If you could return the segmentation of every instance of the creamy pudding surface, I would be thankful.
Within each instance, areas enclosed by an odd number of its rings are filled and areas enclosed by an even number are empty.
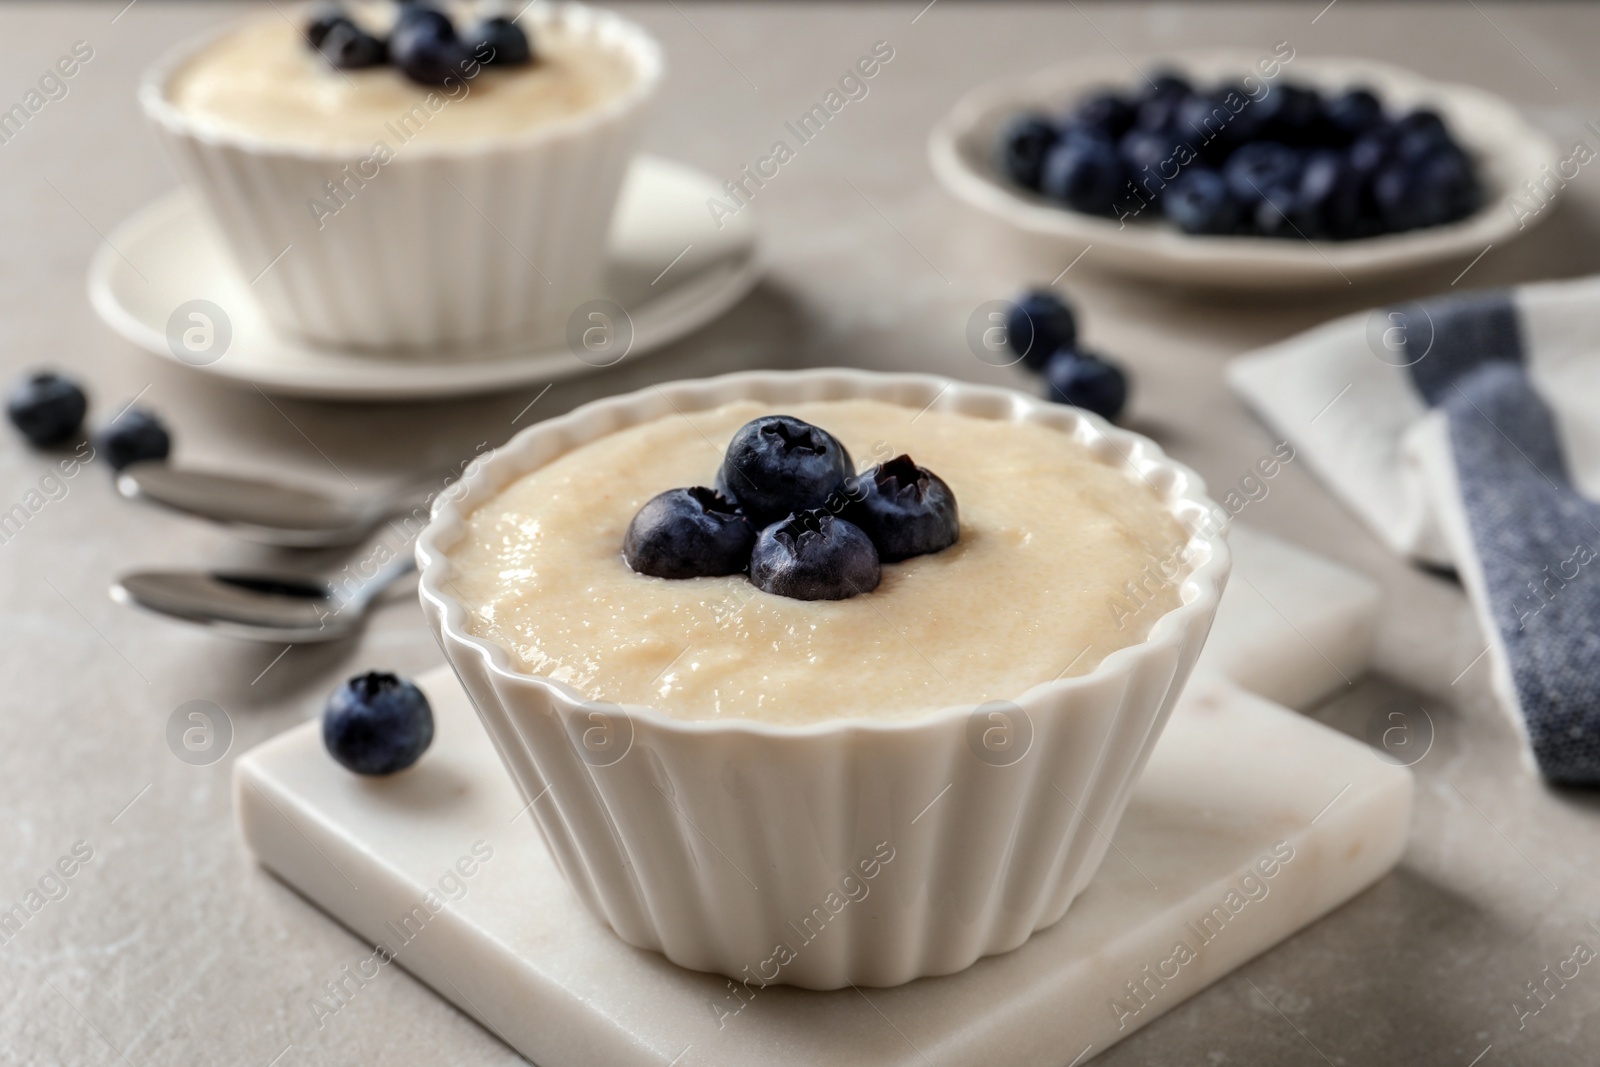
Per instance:
[[[627,56],[560,22],[525,23],[537,60],[531,65],[504,69],[482,68],[476,77],[437,88],[416,84],[391,65],[339,71],[308,46],[299,23],[275,14],[258,19],[216,40],[184,64],[168,82],[167,97],[187,117],[217,134],[316,148],[370,151],[379,140],[394,149],[407,142],[437,145],[460,144],[512,135],[596,109],[633,85],[634,70]],[[351,5],[353,16],[366,28],[387,32],[393,4]],[[446,8],[459,20],[472,18],[470,6]]]
[[[448,586],[469,606],[472,633],[503,646],[527,671],[566,683],[591,699],[648,707],[681,719],[749,718],[794,725],[841,717],[903,718],[950,706],[1014,699],[1036,684],[1088,672],[1114,650],[1142,641],[1157,618],[1181,603],[1174,563],[1188,536],[1151,489],[1055,429],[863,400],[772,406],[746,401],[640,424],[594,440],[512,483],[468,517],[466,533],[449,552],[457,574]],[[733,432],[755,417],[781,411],[834,433],[862,470],[904,453],[945,479],[959,503],[960,540],[942,552],[885,565],[876,591],[840,601],[805,601],[762,593],[742,575],[669,580],[633,573],[621,555],[629,521],[647,499],[672,487],[711,484]]]

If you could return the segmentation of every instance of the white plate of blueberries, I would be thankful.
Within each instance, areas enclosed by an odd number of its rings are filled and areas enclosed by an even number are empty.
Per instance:
[[[1318,289],[1360,284],[1429,266],[1467,262],[1533,228],[1550,210],[1525,195],[1524,182],[1540,182],[1560,161],[1554,139],[1526,122],[1511,104],[1478,88],[1432,81],[1405,69],[1362,59],[1297,56],[1287,44],[1258,54],[1223,50],[1132,62],[1120,56],[1094,57],[983,85],[966,95],[930,134],[929,154],[936,175],[959,199],[1027,234],[1061,242],[1064,254],[1085,251],[1084,266],[1212,289]],[[1519,213],[1508,204],[1514,195],[1530,206]]]

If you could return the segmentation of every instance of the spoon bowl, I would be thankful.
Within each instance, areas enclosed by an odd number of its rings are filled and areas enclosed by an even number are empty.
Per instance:
[[[291,644],[328,642],[348,636],[360,626],[377,594],[416,567],[412,555],[398,556],[351,596],[341,596],[329,582],[293,575],[258,572],[218,572],[187,570],[152,570],[131,572],[118,578],[109,591],[114,601],[182,621],[207,627],[223,635],[246,640]]]

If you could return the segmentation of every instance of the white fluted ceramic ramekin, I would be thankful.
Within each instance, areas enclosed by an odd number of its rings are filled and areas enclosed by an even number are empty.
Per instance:
[[[884,986],[961,970],[985,955],[1008,951],[1060,918],[1097,870],[1140,772],[1208,633],[1229,568],[1227,547],[1199,478],[1148,440],[1089,414],[1010,391],[928,376],[818,370],[747,373],[669,384],[599,401],[520,432],[441,500],[417,544],[423,611],[540,826],[555,861],[579,897],[627,942],[662,952],[676,964],[749,982],[831,990],[848,984]],[[798,727],[747,720],[682,721],[651,710],[591,703],[563,683],[525,672],[502,647],[471,634],[468,607],[453,591],[451,548],[464,534],[463,518],[516,479],[588,441],[648,420],[750,399],[778,406],[851,397],[1057,427],[1104,461],[1148,482],[1184,528],[1203,531],[1187,544],[1180,605],[1156,621],[1145,641],[1112,653],[1092,671],[1009,694],[1012,703],[948,708],[911,720],[838,719]]]
[[[181,47],[146,73],[138,95],[144,112],[175,159],[182,178],[205,207],[274,327],[319,343],[352,348],[448,347],[555,338],[576,306],[601,295],[608,231],[623,179],[663,72],[661,49],[641,27],[612,13],[577,3],[535,4],[521,16],[534,38],[555,23],[626,58],[633,68],[633,81],[621,95],[590,111],[507,136],[456,144],[410,144],[385,136],[392,158],[379,164],[373,151],[291,145],[218,131],[185,115],[169,98],[168,85],[184,63],[217,38],[215,34]],[[446,109],[471,91],[470,81],[437,91]]]

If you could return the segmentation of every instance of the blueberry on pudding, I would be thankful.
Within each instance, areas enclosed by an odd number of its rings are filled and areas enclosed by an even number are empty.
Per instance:
[[[444,86],[451,78],[460,79],[469,54],[459,40],[454,25],[448,17],[438,10],[419,3],[403,5],[394,28],[389,47],[394,65],[405,77],[421,85]]]
[[[493,16],[478,23],[463,35],[464,47],[486,66],[513,67],[530,63],[536,60],[528,36],[516,22],[503,16]]]
[[[898,562],[916,556],[942,551],[957,542],[960,530],[956,500],[948,485],[936,474],[914,463],[909,455],[903,454],[856,477],[852,483],[846,516],[867,534],[883,562]]]
[[[339,70],[353,70],[381,65],[388,57],[388,46],[383,40],[363,30],[347,18],[338,17],[319,31],[317,21],[307,28],[307,37],[327,61]]]
[[[707,487],[671,489],[652,498],[631,520],[623,545],[624,557],[631,568],[639,573],[670,579],[737,574],[746,570],[757,533],[736,503]]]
[[[842,445],[827,431],[783,414],[756,419],[742,427],[728,446],[722,466],[716,477],[716,489],[736,500],[753,521],[762,526],[792,512],[823,507],[851,473],[851,459]]]
[[[873,591],[879,584],[881,573],[879,554],[869,536],[858,527],[822,508],[796,513],[761,530],[750,559],[751,582],[764,592],[800,600],[842,600]]]

